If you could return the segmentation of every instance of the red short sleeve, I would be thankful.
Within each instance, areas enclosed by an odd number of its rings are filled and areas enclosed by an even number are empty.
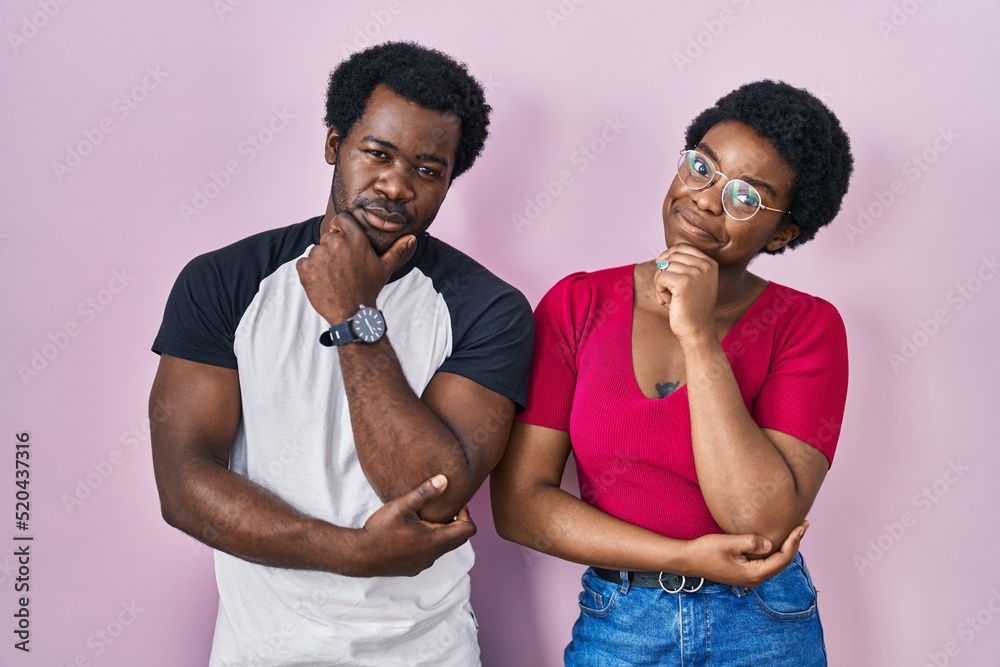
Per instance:
[[[579,348],[590,314],[592,290],[585,273],[574,273],[556,283],[541,300],[535,310],[535,342],[526,409],[515,417],[518,421],[568,432],[578,374],[577,359]]]
[[[826,301],[813,297],[804,301],[776,332],[771,362],[764,385],[756,401],[753,416],[758,425],[793,436],[817,448],[832,462],[839,437],[846,400],[848,377],[848,359],[846,333],[842,318],[834,307]]]

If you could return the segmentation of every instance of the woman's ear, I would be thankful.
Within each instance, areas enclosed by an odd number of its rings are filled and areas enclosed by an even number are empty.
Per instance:
[[[781,225],[771,240],[767,244],[764,249],[768,252],[774,252],[790,243],[800,235],[801,231],[799,227],[792,222],[788,222]]]
[[[328,164],[332,166],[336,164],[336,162],[340,140],[340,136],[338,131],[336,128],[330,127],[326,136],[325,149],[325,158]]]

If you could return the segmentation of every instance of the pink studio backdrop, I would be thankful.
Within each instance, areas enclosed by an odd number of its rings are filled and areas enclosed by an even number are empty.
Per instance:
[[[9,0],[0,7],[4,214],[0,224],[0,269],[3,273],[0,535],[0,665],[196,666],[206,664],[217,605],[210,551],[162,522],[151,469],[146,402],[157,359],[149,350],[171,282],[189,258],[261,230],[287,225],[323,212],[331,174],[322,157],[324,91],[328,69],[365,42],[412,38],[460,57],[486,85],[495,113],[488,150],[473,170],[456,182],[432,231],[481,261],[536,301],[566,273],[646,260],[661,249],[660,206],[687,121],[716,98],[749,79],[779,78],[814,90],[838,113],[852,138],[858,168],[841,217],[803,249],[756,263],[758,273],[833,301],[846,319],[851,345],[851,388],[839,455],[814,508],[804,549],[819,589],[831,665],[988,665],[1000,655],[1000,570],[997,566],[997,429],[998,229],[995,173],[999,7],[991,1],[784,3],[744,0],[676,3],[567,0],[452,3],[408,0],[272,3],[244,0],[185,0],[163,3]],[[473,502],[478,560],[472,579],[485,666],[558,665],[574,619],[580,567],[537,554],[497,538],[484,489]],[[34,535],[30,548],[30,654],[14,650],[17,601],[17,535]],[[27,532],[15,528],[15,433],[30,431],[30,523]]]

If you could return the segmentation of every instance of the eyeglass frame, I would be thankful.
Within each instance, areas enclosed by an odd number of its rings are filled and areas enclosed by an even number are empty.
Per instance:
[[[744,184],[758,195],[758,200],[762,199],[757,188],[751,184],[741,179],[732,179],[720,171],[711,157],[701,152],[694,149],[682,149],[678,155],[683,156],[687,153],[692,152],[704,158],[706,162],[712,166],[714,173],[712,179],[702,187],[694,187],[685,182],[680,173],[681,160],[678,161],[677,176],[681,183],[690,190],[697,191],[707,190],[715,184],[718,176],[722,176],[729,182],[738,182]],[[778,209],[766,206],[758,202],[758,208],[749,216],[745,218],[736,218],[729,213],[725,206],[725,199],[720,193],[720,199],[722,203],[724,211],[734,219],[743,222],[751,219],[762,209],[788,214],[791,211]]]

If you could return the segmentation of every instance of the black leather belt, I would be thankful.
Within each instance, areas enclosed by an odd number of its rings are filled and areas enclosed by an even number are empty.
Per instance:
[[[642,588],[660,588],[669,593],[675,594],[683,591],[691,593],[698,591],[706,584],[713,584],[718,583],[699,577],[687,577],[667,572],[637,572],[630,571],[626,572],[630,585]],[[615,583],[622,583],[620,571],[597,568],[592,568],[595,574],[605,580]]]

